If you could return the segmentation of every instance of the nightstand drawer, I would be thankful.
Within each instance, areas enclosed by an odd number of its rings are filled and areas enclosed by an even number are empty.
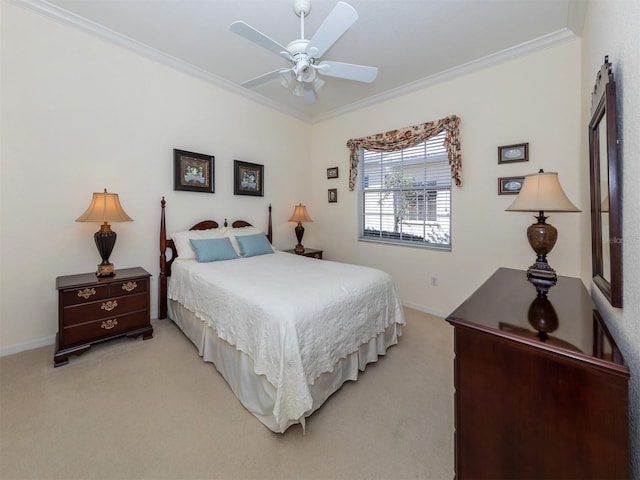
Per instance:
[[[72,346],[78,344],[85,343],[87,338],[91,338],[94,341],[138,328],[148,327],[149,323],[149,318],[147,310],[119,316],[115,316],[72,326],[64,328],[64,333],[65,347]]]
[[[71,306],[63,308],[63,323],[65,327],[86,322],[92,320],[108,318],[140,310],[148,310],[148,296],[144,294],[139,294],[112,298],[89,303]]]
[[[118,282],[109,285],[109,290],[110,296],[128,295],[132,295],[148,291],[148,281],[145,277],[140,279],[130,280],[126,281]]]
[[[148,280],[145,278],[122,281],[106,285],[97,285],[65,290],[62,293],[62,301],[64,306],[67,306],[96,301],[107,298],[128,295],[132,295],[148,291]]]
[[[108,285],[103,285],[101,286],[92,286],[84,287],[63,291],[61,297],[63,305],[73,305],[95,301],[108,298],[109,294]]]

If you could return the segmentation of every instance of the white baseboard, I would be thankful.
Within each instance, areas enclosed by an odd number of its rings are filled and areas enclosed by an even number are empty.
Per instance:
[[[437,310],[431,309],[428,308],[421,305],[419,305],[408,302],[403,301],[402,304],[406,307],[426,313],[444,318],[445,318],[449,315],[447,314]]]
[[[53,345],[55,342],[55,335],[48,337],[23,343],[0,348],[0,357],[10,355],[24,351],[42,347],[44,346]]]

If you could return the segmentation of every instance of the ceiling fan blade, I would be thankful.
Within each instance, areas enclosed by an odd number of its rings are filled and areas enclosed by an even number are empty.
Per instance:
[[[314,58],[320,57],[358,20],[358,15],[355,9],[348,4],[343,2],[338,2],[337,4],[313,36],[310,41],[307,47],[307,52]]]
[[[288,49],[269,37],[242,21],[236,21],[231,24],[230,29],[233,32],[280,56],[284,56],[288,58],[292,56]],[[286,55],[282,55],[284,51]]]
[[[290,71],[290,69],[278,69],[273,71],[272,71],[249,80],[242,83],[241,82],[241,86],[248,88],[252,88],[261,84],[266,83],[276,78],[281,74]]]
[[[378,68],[368,66],[346,63],[330,61],[322,61],[316,68],[318,72],[324,75],[334,77],[361,82],[370,83],[376,79],[378,72]]]
[[[303,100],[305,104],[310,105],[316,103],[317,99],[317,96],[314,88],[312,83],[305,83],[304,86]]]

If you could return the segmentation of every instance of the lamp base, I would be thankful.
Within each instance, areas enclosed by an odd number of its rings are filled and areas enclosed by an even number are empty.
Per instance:
[[[557,282],[557,276],[555,270],[548,265],[548,263],[538,262],[529,267],[527,271],[527,279],[535,286],[538,296],[546,296],[550,288],[554,286]]]
[[[298,223],[294,230],[295,230],[296,237],[298,241],[298,243],[295,248],[295,252],[298,254],[304,253],[305,250],[303,245],[301,243],[304,233],[304,227],[303,227],[301,222],[298,222]]]
[[[114,265],[109,262],[109,258],[115,244],[117,236],[115,232],[110,229],[110,225],[106,222],[103,223],[100,230],[94,234],[94,241],[102,259],[102,263],[98,265],[98,269],[96,273],[97,277],[106,277],[115,275]]]
[[[98,269],[96,272],[96,276],[99,277],[107,277],[114,276],[115,272],[114,265],[110,263],[106,263],[108,264],[100,264],[98,265]]]
[[[537,223],[530,225],[527,230],[527,237],[530,245],[537,255],[535,263],[528,268],[527,273],[527,277],[530,282],[535,285],[537,292],[539,296],[546,296],[550,287],[554,286],[557,281],[557,276],[555,270],[547,263],[546,256],[553,248],[557,239],[557,229],[553,226],[546,223],[546,218],[544,211],[540,211],[537,217]]]

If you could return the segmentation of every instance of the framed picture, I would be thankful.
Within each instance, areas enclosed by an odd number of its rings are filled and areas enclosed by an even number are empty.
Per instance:
[[[263,165],[234,160],[234,195],[264,196],[264,167]]]
[[[184,151],[178,149],[174,149],[174,190],[190,191],[215,193],[214,156]]]
[[[529,160],[528,151],[528,143],[521,143],[523,144],[518,144],[502,146],[498,146],[498,164],[517,162],[525,162]]]
[[[332,167],[327,169],[327,178],[329,179],[338,178],[339,176],[339,174],[338,167]]]
[[[337,189],[328,189],[328,202],[331,203],[337,203]]]
[[[524,182],[524,176],[519,176],[517,177],[502,177],[498,178],[498,194],[501,195],[518,194],[521,189]]]

